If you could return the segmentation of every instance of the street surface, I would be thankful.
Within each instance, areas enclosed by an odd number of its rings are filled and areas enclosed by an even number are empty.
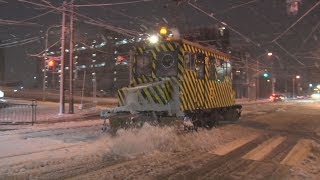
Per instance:
[[[63,122],[51,124],[0,126],[0,179],[136,179],[320,179],[320,103],[308,100],[278,103],[245,104],[242,119],[234,124],[224,123],[220,126],[211,130],[202,130],[197,133],[179,133],[172,127],[163,128],[147,126],[139,130],[120,131],[117,137],[113,137],[101,132],[101,119],[76,122]]]

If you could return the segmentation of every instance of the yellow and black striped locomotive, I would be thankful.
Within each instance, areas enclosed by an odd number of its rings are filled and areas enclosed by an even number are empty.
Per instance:
[[[230,56],[215,49],[203,46],[186,40],[178,39],[174,40],[167,40],[153,44],[144,44],[135,48],[133,55],[131,70],[132,78],[129,86],[118,90],[119,107],[106,110],[101,113],[102,119],[109,119],[110,124],[118,127],[134,123],[138,117],[145,116],[143,122],[148,121],[156,121],[157,124],[167,118],[178,119],[191,122],[190,124],[195,127],[203,127],[212,128],[218,121],[225,120],[238,120],[241,113],[241,105],[235,105],[235,94],[232,88]],[[116,116],[122,114],[130,114],[130,118],[122,120]]]

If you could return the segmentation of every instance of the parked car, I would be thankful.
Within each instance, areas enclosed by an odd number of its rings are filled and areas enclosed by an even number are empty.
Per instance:
[[[280,94],[272,94],[270,97],[270,101],[273,102],[280,102],[285,100],[285,96]]]

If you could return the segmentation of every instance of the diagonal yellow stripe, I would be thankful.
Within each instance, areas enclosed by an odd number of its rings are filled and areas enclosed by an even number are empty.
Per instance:
[[[161,51],[159,47],[157,46],[155,47],[157,52],[160,52]]]
[[[120,102],[120,106],[124,106],[124,98],[121,93],[122,90],[118,90],[118,96],[120,101],[118,102]]]
[[[174,51],[175,50],[173,46],[172,47],[171,43],[167,43],[168,48],[169,46],[170,51]]]
[[[158,86],[156,86],[157,90],[159,93],[158,94],[160,98],[164,100],[164,102],[162,103],[166,104],[168,104],[166,103],[170,100],[166,98],[166,96],[164,92],[164,90],[161,85]]]
[[[183,86],[180,84],[179,83],[180,90],[182,93],[180,96],[182,100],[182,103],[186,111],[187,110],[191,110],[191,107],[189,107],[188,102],[186,95],[186,91],[185,93]]]
[[[151,102],[152,102],[156,103],[151,96],[151,95],[147,89],[145,88],[142,89],[145,94],[146,94],[147,98],[148,101]]]
[[[165,44],[161,44],[161,47],[163,51],[168,51],[167,46],[166,48]]]
[[[163,104],[166,102],[162,102],[162,101],[159,96],[154,89],[156,87],[150,87],[149,89],[151,96],[152,96],[160,103],[158,104]]]
[[[195,109],[195,108],[192,98],[191,93],[188,89],[186,85],[186,82],[184,82],[183,85],[183,92],[185,93],[186,101],[187,105],[188,103],[189,108],[194,109]]]
[[[166,83],[162,85],[162,88],[164,93],[167,100],[168,101],[172,100],[171,99],[169,93],[169,91],[167,87],[167,81]]]
[[[189,97],[189,98],[188,100],[191,105],[192,108],[195,109],[194,100],[194,94],[191,87],[189,82],[189,78],[185,76],[184,80],[184,84],[183,82],[185,90],[187,93]]]

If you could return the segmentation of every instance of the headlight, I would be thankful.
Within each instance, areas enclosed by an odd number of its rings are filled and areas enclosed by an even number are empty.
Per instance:
[[[4,92],[0,90],[0,98],[3,98],[4,96]]]
[[[150,40],[148,41],[152,44],[155,44],[159,42],[159,37],[156,35],[151,35],[148,39]]]
[[[311,98],[316,99],[320,99],[320,94],[313,94],[312,93]]]

